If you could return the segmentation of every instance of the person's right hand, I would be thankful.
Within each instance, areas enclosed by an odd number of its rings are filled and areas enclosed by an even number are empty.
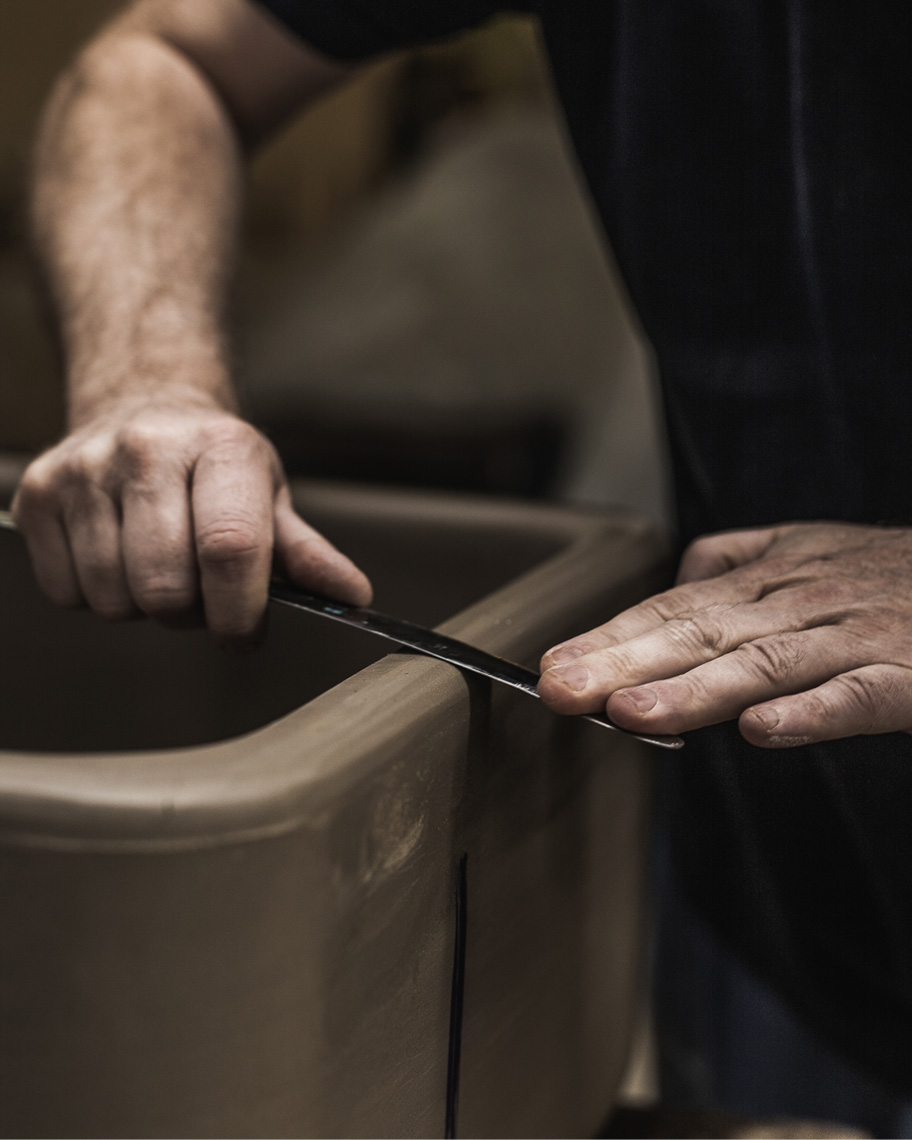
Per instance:
[[[357,605],[371,602],[371,583],[357,567],[295,514],[279,459],[270,443],[249,424],[222,409],[189,400],[186,406],[145,401],[123,405],[82,426],[29,465],[13,501],[13,515],[26,540],[38,583],[50,599],[63,606],[87,605],[100,616],[116,621],[144,614],[170,624],[185,624],[196,613],[219,640],[237,644],[256,639],[263,622],[269,579],[274,570],[299,585]]]

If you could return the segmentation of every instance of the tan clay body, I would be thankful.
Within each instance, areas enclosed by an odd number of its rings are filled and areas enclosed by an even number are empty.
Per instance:
[[[557,717],[526,696],[489,683],[317,618],[273,606],[268,644],[252,657],[230,658],[201,635],[168,633],[143,622],[111,627],[84,613],[60,612],[37,595],[19,538],[0,534],[0,659],[0,1130],[4,1135],[185,1136],[440,1136],[457,1106],[451,1038],[461,1045],[456,1132],[461,1136],[591,1135],[610,1108],[628,1049],[641,940],[651,750],[619,734]],[[662,548],[644,524],[631,516],[311,485],[297,490],[308,518],[357,559],[376,582],[378,609],[446,629],[447,633],[532,666],[543,649],[637,599],[659,584]],[[461,1031],[453,1010],[454,948],[464,919],[464,1013]]]

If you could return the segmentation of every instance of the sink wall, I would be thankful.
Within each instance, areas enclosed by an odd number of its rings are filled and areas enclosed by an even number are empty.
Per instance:
[[[15,536],[0,535],[2,687],[10,714],[0,741],[0,1071],[0,1132],[25,1135],[428,1136],[450,1129],[458,1135],[592,1135],[610,1108],[628,1050],[641,949],[651,750],[599,726],[556,717],[525,696],[359,634],[276,607],[267,648],[240,662],[220,655],[201,637],[165,633],[139,623],[117,628],[46,606],[29,585]],[[601,619],[658,586],[663,577],[663,546],[642,520],[627,515],[311,485],[295,489],[310,518],[359,559],[378,584],[377,606],[425,622],[505,656],[531,664],[546,646]]]

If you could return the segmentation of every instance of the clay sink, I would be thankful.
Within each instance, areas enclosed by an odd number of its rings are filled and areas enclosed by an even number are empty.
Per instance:
[[[582,1136],[594,1134],[612,1105],[628,1052],[640,960],[651,749],[595,725],[556,717],[532,699],[318,618],[275,606],[268,643],[251,657],[229,657],[200,634],[172,634],[147,623],[108,625],[86,613],[57,611],[37,594],[19,537],[0,533],[0,613],[3,703],[0,733],[0,1133],[25,1136]],[[645,521],[627,514],[303,484],[296,496],[309,517],[365,567],[377,585],[377,607],[443,630],[530,665],[544,648],[642,596],[660,581],[663,549]]]

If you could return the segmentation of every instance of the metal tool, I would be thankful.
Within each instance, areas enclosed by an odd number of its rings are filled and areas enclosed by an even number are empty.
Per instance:
[[[538,697],[537,686],[539,675],[533,671],[436,631],[387,615],[366,607],[358,607],[328,599],[283,582],[273,581],[268,592],[274,601],[320,615],[375,634],[428,655],[516,688],[534,697]],[[680,737],[634,733],[621,728],[601,714],[584,715],[585,719],[659,747],[679,748],[684,745]]]
[[[273,601],[335,620],[350,626],[362,629],[435,658],[508,685],[536,698],[539,675],[531,670],[445,635],[418,625],[386,615],[370,608],[354,606],[311,593],[290,584],[274,580],[270,585],[269,596]],[[601,714],[589,714],[584,719],[658,747],[676,749],[683,746],[683,740],[678,736],[642,734],[625,730]],[[0,529],[17,530],[9,512],[0,512]]]

